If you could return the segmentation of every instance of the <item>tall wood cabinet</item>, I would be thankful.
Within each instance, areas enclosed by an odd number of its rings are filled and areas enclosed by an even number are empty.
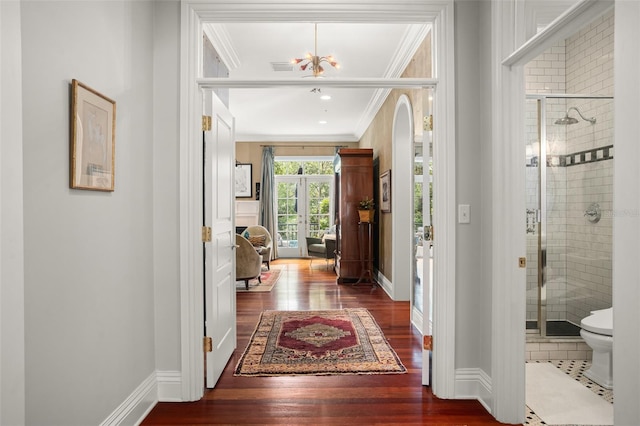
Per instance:
[[[361,232],[359,223],[358,206],[359,201],[366,197],[373,198],[373,149],[352,149],[343,148],[338,151],[336,162],[336,208],[337,235],[336,256],[336,266],[337,280],[339,284],[357,282],[362,275],[365,257],[371,242],[367,233]]]

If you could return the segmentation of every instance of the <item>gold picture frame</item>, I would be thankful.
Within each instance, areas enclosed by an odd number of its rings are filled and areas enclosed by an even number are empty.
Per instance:
[[[70,187],[74,189],[105,191],[114,192],[115,164],[115,144],[116,102],[73,78],[71,90],[72,103],[71,108]]]

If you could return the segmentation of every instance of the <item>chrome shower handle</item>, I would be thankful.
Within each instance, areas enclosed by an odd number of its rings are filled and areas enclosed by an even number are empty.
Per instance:
[[[588,218],[589,222],[593,223],[597,223],[599,221],[601,217],[601,213],[600,206],[596,203],[592,203],[584,213],[584,216]]]

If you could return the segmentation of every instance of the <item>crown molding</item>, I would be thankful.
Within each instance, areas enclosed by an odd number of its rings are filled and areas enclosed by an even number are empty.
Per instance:
[[[415,24],[409,26],[406,30],[393,58],[384,74],[385,78],[399,78],[405,70],[414,56],[432,26],[428,24],[419,25]]]
[[[377,89],[373,94],[368,104],[364,110],[355,128],[355,132],[359,140],[366,131],[372,122],[388,96],[393,89],[389,88]]]
[[[386,78],[399,78],[407,67],[425,38],[431,28],[431,24],[424,24],[422,25],[411,25],[405,32],[396,52],[384,74]],[[367,106],[363,112],[355,128],[356,134],[359,140],[372,122],[388,96],[392,89],[379,89],[374,92]]]
[[[240,60],[237,54],[225,25],[223,24],[204,24],[203,27],[204,32],[211,42],[219,56],[221,60],[229,71],[237,68],[240,66]]]

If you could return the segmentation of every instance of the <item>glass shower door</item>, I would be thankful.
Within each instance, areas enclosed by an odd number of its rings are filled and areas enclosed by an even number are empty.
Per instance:
[[[541,222],[540,179],[540,141],[539,110],[540,102],[536,99],[527,99],[525,117],[526,140],[525,157],[525,178],[526,186],[525,190],[526,206],[526,238],[527,260],[526,297],[526,328],[528,333],[540,333],[540,328],[538,322],[540,315],[539,309],[540,291],[539,284],[542,280],[540,265]]]
[[[527,95],[525,120],[526,130],[526,207],[527,283],[526,320],[527,332],[538,334],[542,337],[578,337],[580,321],[591,311],[611,306],[611,250],[612,220],[605,216],[612,208],[613,142],[613,109],[611,98],[580,95],[541,95]]]

